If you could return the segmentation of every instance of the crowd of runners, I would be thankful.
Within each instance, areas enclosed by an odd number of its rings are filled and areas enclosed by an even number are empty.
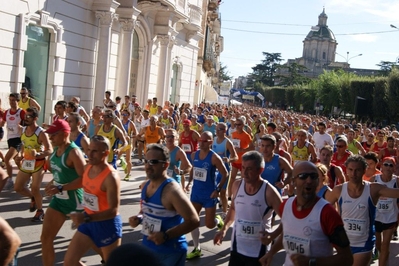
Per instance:
[[[38,125],[41,107],[29,94],[25,87],[20,92],[9,94],[9,110],[3,110],[1,123],[7,134],[8,152],[0,155],[6,170],[0,169],[0,192],[4,189],[13,190],[29,199],[29,211],[33,213],[32,222],[44,222],[41,236],[43,265],[55,265],[54,240],[66,220],[71,219],[77,230],[65,254],[64,265],[81,265],[79,261],[89,249],[95,249],[105,265],[120,265],[131,260],[129,252],[121,254],[122,218],[119,214],[120,196],[120,182],[129,181],[132,167],[144,165],[147,179],[141,185],[141,211],[128,218],[130,226],[141,228],[144,245],[159,265],[184,265],[185,261],[201,257],[199,214],[204,210],[206,228],[215,229],[214,245],[220,244],[233,223],[230,260],[228,265],[270,265],[274,254],[283,248],[286,253],[285,265],[368,265],[372,259],[379,260],[379,265],[387,265],[391,239],[397,239],[399,185],[397,177],[399,170],[398,156],[399,132],[393,127],[377,128],[374,124],[258,107],[246,105],[232,106],[204,103],[193,105],[166,102],[160,105],[156,98],[148,99],[147,103],[137,103],[135,95],[113,98],[107,90],[103,105],[92,108],[90,116],[81,105],[78,97],[55,103],[52,123]],[[43,176],[46,171],[51,171],[54,179],[41,191]],[[190,252],[185,236],[188,232],[192,234],[193,246]],[[43,211],[43,196],[49,196],[51,200],[47,209]],[[276,215],[282,218],[277,230],[272,230]],[[15,178],[12,172],[14,162],[19,170]],[[117,172],[119,166],[126,174],[121,178]],[[20,244],[14,233],[16,247]],[[14,246],[9,253],[17,253]]]

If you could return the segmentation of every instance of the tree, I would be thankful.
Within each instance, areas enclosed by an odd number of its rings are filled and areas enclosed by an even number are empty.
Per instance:
[[[380,72],[382,76],[388,76],[389,74],[395,66],[397,66],[396,62],[384,61],[382,61],[378,64],[376,65],[380,67]]]
[[[265,56],[265,57],[264,61],[263,59],[261,64],[258,64],[254,67],[252,67],[253,71],[251,75],[255,82],[260,82],[268,86],[274,86],[275,80],[275,75],[280,62],[283,60],[280,53],[272,53],[262,52],[263,56]]]
[[[295,62],[294,63],[281,65],[277,68],[281,69],[280,74],[278,77],[280,79],[279,86],[290,86],[300,84],[307,84],[311,81],[310,80],[309,78],[300,74],[304,72],[304,71],[308,69],[306,67]]]
[[[229,76],[229,71],[227,70],[227,66],[222,64],[220,61],[219,76],[219,82],[222,82],[232,80],[233,76]]]

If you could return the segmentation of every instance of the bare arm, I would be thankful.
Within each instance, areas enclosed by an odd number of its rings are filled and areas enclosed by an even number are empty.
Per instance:
[[[78,177],[78,178],[71,182],[63,186],[63,190],[74,190],[82,187],[82,178],[84,170],[85,165],[86,163],[82,153],[78,148],[77,148],[70,150],[68,157],[66,161],[67,166],[76,170]]]
[[[279,160],[281,169],[282,169],[287,173],[287,177],[284,180],[284,185],[290,184],[292,180],[292,172],[293,168],[289,162],[283,157],[280,156]]]
[[[317,159],[317,157],[314,146],[312,146],[314,145],[310,143],[309,145],[309,149],[311,156],[311,161],[314,163],[316,163]]]
[[[220,182],[221,183],[217,184],[219,190],[221,189],[227,180],[228,173],[226,168],[221,158],[215,154],[213,154],[212,159],[212,164],[215,165],[222,177]],[[215,191],[211,194],[211,198],[214,198],[218,196],[218,192],[216,191]]]
[[[8,265],[12,260],[15,255],[16,252],[21,243],[21,239],[18,235],[13,229],[4,219],[0,217],[0,265]]]
[[[35,107],[40,113],[41,107],[35,99],[30,98],[29,101],[30,101],[29,104],[30,102],[30,107]]]
[[[358,150],[359,150],[361,155],[363,156],[366,152],[362,145],[357,141],[355,142],[356,144],[356,146]]]
[[[342,185],[339,185],[335,186],[331,192],[332,193],[326,193],[325,195],[325,199],[333,205],[337,202],[341,194],[342,189]]]
[[[216,234],[214,238],[214,245],[221,245],[222,241],[225,236],[227,231],[230,227],[233,222],[234,222],[235,212],[235,207],[234,200],[236,196],[241,180],[237,180],[233,183],[232,190],[232,196],[231,205],[228,211],[224,220],[224,225],[222,229],[218,232]]]
[[[238,156],[236,151],[231,141],[232,140],[227,139],[226,147],[230,154],[230,158],[228,158],[228,162],[233,162],[237,160],[238,160]]]
[[[338,179],[340,184],[342,184],[346,182],[346,178],[344,173],[343,172],[342,168],[338,166],[336,166],[334,171],[335,171],[336,176]]]

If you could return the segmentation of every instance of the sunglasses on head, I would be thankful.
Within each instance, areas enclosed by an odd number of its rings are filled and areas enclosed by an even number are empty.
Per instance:
[[[154,165],[161,163],[167,163],[165,162],[167,161],[154,159],[150,160],[144,159],[144,162],[145,164]]]
[[[394,164],[390,163],[383,163],[383,166],[390,167],[394,167]]]
[[[302,180],[306,180],[309,176],[311,179],[311,180],[315,180],[318,179],[319,176],[318,173],[317,173],[311,172],[313,173],[302,173],[297,175],[298,178]]]

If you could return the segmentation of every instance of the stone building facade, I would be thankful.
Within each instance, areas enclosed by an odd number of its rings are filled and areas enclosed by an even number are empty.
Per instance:
[[[52,114],[55,102],[62,99],[68,100],[73,96],[79,96],[84,107],[89,109],[96,105],[102,105],[105,91],[111,91],[111,97],[136,94],[139,103],[144,104],[148,98],[157,97],[160,105],[165,101],[197,103],[205,92],[206,86],[210,86],[217,75],[218,58],[220,54],[223,40],[220,36],[220,17],[218,12],[219,0],[122,0],[116,1],[108,0],[15,0],[3,2],[0,8],[1,23],[0,28],[0,96],[3,100],[3,107],[7,106],[7,97],[10,92],[18,92],[23,83],[28,86],[41,105],[45,107],[42,116],[47,122]],[[208,49],[213,53],[209,61],[207,54]]]

